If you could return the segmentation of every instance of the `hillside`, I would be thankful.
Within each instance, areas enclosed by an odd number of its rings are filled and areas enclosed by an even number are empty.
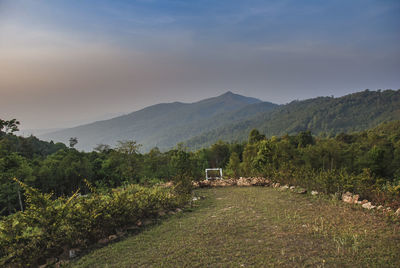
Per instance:
[[[111,119],[62,130],[39,136],[40,138],[68,143],[69,137],[77,137],[79,142],[76,148],[90,151],[98,144],[108,144],[113,146],[119,140],[134,140],[143,145],[142,151],[146,152],[156,146],[163,150],[170,149],[178,143],[183,141],[191,149],[203,148],[212,144],[219,140],[232,141],[245,141],[251,129],[256,128],[268,136],[290,134],[294,134],[302,131],[309,130],[314,134],[324,134],[333,135],[343,132],[350,132],[359,131],[374,127],[383,122],[400,119],[400,90],[371,91],[367,90],[337,98],[329,97],[321,97],[299,101],[294,101],[285,105],[278,105],[243,96],[228,92],[220,96],[193,103],[182,103],[178,102],[157,104],[129,114]]]
[[[237,140],[243,140],[247,139],[248,134],[253,128],[257,128],[261,132],[268,136],[289,134],[293,134],[303,131],[309,130],[314,134],[323,134],[334,135],[343,132],[351,132],[364,130],[374,127],[383,122],[400,119],[400,90],[370,91],[368,90],[356,93],[337,98],[329,97],[321,97],[300,101],[294,101],[286,105],[282,105],[271,111],[264,112],[253,116],[238,122],[230,123],[190,139],[184,143],[191,148],[205,147],[219,140],[224,140],[228,141]]]
[[[154,226],[147,226],[141,233],[131,235],[121,241],[96,250],[69,264],[69,267],[344,267],[398,267],[400,263],[398,256],[400,248],[398,226],[389,223],[376,214],[347,205],[320,198],[306,197],[265,187],[228,187],[214,189],[202,190],[196,193],[207,197],[189,211],[172,216],[159,222]]]
[[[209,130],[211,125],[220,125],[216,122],[221,122],[222,117],[227,118],[229,114],[240,110],[249,105],[262,103],[258,99],[246,97],[229,92],[220,96],[203,100],[195,103],[180,103],[180,102],[157,104],[129,114],[111,119],[96,122],[39,136],[43,139],[59,141],[67,143],[69,137],[77,137],[79,142],[76,148],[88,151],[93,149],[98,144],[106,144],[113,145],[119,140],[123,140],[132,139],[143,145],[143,152],[157,146],[161,149],[166,149],[175,146],[177,143],[195,136],[205,130]],[[278,105],[270,103],[263,103],[263,111],[274,108]],[[243,111],[238,113],[238,118],[245,118],[249,115],[245,108]],[[231,116],[231,118],[236,118],[236,116]]]

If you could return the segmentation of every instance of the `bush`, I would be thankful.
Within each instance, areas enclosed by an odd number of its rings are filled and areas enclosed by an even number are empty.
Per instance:
[[[0,223],[0,257],[6,262],[11,264],[28,266],[37,264],[42,259],[59,255],[67,249],[77,247],[85,247],[108,235],[115,233],[116,229],[136,223],[139,219],[156,215],[159,210],[167,210],[181,206],[189,200],[187,195],[180,195],[174,190],[157,187],[149,188],[136,185],[129,185],[124,188],[114,190],[109,193],[92,193],[82,197],[77,192],[68,199],[64,197],[53,199],[51,194],[44,194],[18,181],[25,190],[26,194],[27,207],[25,211],[16,213],[5,218]]]

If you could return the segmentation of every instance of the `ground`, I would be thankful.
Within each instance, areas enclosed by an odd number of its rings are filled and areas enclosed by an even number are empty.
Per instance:
[[[250,267],[276,266],[283,267],[400,267],[400,229],[398,224],[390,223],[382,215],[324,197],[316,197],[285,192],[266,187],[228,187],[197,190],[195,194],[206,198],[195,202],[193,208],[163,219],[154,225],[146,227],[142,232],[128,237],[123,240],[93,251],[70,264],[73,267]]]

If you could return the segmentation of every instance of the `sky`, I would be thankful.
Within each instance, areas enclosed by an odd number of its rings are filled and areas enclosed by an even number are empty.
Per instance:
[[[0,119],[18,118],[21,122],[21,129],[59,128],[72,126],[135,111],[156,103],[180,101],[192,102],[222,94],[228,91],[280,104],[320,96],[340,96],[366,89],[400,89],[400,0],[380,0],[241,0],[136,0],[0,0]]]

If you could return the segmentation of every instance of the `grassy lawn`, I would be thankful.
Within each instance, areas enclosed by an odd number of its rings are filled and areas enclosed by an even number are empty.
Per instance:
[[[155,225],[148,227],[140,233],[92,252],[72,263],[71,267],[229,267],[273,266],[296,267],[308,266],[313,267],[400,267],[400,229],[398,225],[387,223],[382,217],[352,206],[324,199],[284,192],[266,187],[229,187],[197,190],[195,194],[205,196],[204,200],[198,201],[192,210],[171,216]]]

